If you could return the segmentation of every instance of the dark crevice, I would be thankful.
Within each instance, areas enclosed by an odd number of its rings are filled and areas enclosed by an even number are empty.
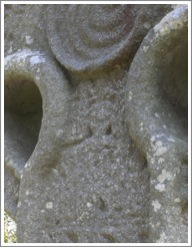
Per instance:
[[[112,127],[110,123],[107,127],[106,131],[105,132],[106,135],[111,135],[112,133]]]
[[[99,199],[99,209],[103,211],[106,209],[106,205],[104,201],[100,196]]]
[[[93,132],[90,126],[88,126],[88,128],[87,133],[88,131],[87,137],[90,138],[93,136]]]

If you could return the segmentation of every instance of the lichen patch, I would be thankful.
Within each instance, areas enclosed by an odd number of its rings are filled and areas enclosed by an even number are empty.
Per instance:
[[[27,44],[32,44],[33,42],[33,38],[30,36],[27,36],[25,37],[26,41]]]
[[[156,212],[161,208],[161,205],[158,200],[154,200],[156,201],[152,201],[152,205],[154,209],[155,213]]]
[[[53,207],[53,202],[47,202],[46,205],[47,210],[48,209],[52,209]]]
[[[173,177],[171,173],[166,171],[164,168],[161,173],[157,178],[160,183],[162,183],[166,180],[170,181],[170,179],[171,181]]]
[[[165,184],[160,183],[156,185],[155,188],[157,190],[160,192],[166,191],[165,190]]]

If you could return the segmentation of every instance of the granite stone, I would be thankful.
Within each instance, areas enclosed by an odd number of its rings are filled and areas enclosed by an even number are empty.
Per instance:
[[[5,115],[5,209],[17,223],[17,235],[18,243],[187,243],[187,195],[188,131],[187,127],[188,95],[187,83],[188,55],[187,45],[188,39],[188,5],[154,4],[15,4],[5,4],[5,59],[4,63]]]

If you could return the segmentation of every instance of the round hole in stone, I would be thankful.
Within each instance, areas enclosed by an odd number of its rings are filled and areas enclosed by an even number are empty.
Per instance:
[[[42,107],[42,98],[39,90],[37,86],[34,81],[16,76],[5,80],[4,91],[5,109],[5,115],[4,113],[5,121],[4,125],[5,131],[5,162],[7,159],[8,166],[13,166],[12,168],[20,173],[22,170],[25,164],[31,155],[36,145],[41,125],[42,115],[43,114]]]

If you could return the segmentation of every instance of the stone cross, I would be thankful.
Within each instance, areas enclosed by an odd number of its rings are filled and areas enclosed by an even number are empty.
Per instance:
[[[17,223],[17,235],[19,243],[170,243],[187,242],[187,179],[188,175],[187,164],[188,139],[187,112],[188,52],[187,48],[188,36],[188,5],[154,4],[28,4],[5,4],[5,59],[4,63],[5,133],[5,209]]]

